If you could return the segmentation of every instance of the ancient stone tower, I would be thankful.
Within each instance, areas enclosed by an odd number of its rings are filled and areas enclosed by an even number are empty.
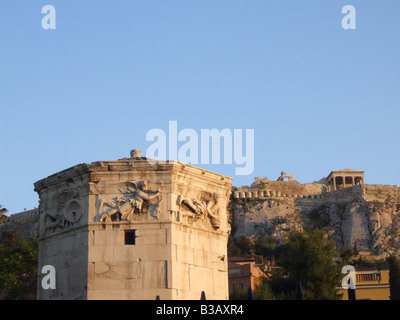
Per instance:
[[[207,299],[228,299],[227,241],[230,230],[228,220],[227,207],[231,190],[231,178],[175,161],[155,162],[141,157],[139,150],[134,150],[130,157],[115,161],[104,161],[77,165],[36,182],[35,189],[40,199],[40,219],[38,299],[157,299],[200,299],[201,291],[205,292]],[[44,289],[41,284],[42,277],[42,266],[53,265],[56,271],[56,289]]]

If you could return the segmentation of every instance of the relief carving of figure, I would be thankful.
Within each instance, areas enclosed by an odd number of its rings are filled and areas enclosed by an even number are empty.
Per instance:
[[[210,196],[206,197],[202,197],[201,201],[194,199],[188,198],[181,195],[177,198],[178,205],[183,204],[192,211],[195,215],[195,220],[201,220],[208,216],[211,224],[214,229],[220,229],[221,223],[219,213],[220,208],[218,206],[218,198],[215,192]]]
[[[64,190],[56,194],[54,198],[56,211],[45,211],[42,217],[41,216],[42,222],[41,235],[44,235],[48,229],[63,228],[71,225],[79,220],[82,214],[79,199],[79,188],[73,188]]]
[[[102,222],[118,213],[121,215],[121,220],[131,221],[135,212],[142,212],[144,202],[147,202],[150,209],[150,215],[157,220],[159,212],[159,204],[161,201],[161,195],[159,191],[151,192],[146,190],[146,185],[144,181],[136,182],[128,182],[124,183],[125,187],[125,191],[118,189],[123,196],[114,197],[112,201],[102,203],[109,208],[101,212],[94,217],[94,221]],[[148,203],[150,201],[157,198],[157,202]]]

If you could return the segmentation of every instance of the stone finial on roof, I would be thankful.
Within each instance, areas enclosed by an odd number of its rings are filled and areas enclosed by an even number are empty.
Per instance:
[[[132,151],[131,149],[130,156],[132,159],[137,158],[141,158],[141,150],[139,149],[133,149]]]

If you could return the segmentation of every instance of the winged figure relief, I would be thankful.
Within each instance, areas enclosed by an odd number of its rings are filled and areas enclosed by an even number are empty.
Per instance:
[[[107,208],[100,212],[94,217],[94,221],[101,222],[117,214],[120,214],[120,219],[128,221],[132,220],[134,212],[142,213],[144,202],[150,207],[150,215],[157,220],[159,212],[159,204],[162,200],[160,191],[151,192],[146,189],[146,185],[144,181],[134,182],[130,181],[122,183],[118,183],[116,186],[121,195],[119,195],[108,202],[104,202],[102,206]],[[152,201],[152,203],[148,202]]]
[[[202,220],[207,216],[210,220],[211,224],[214,229],[219,229],[221,225],[221,222],[219,213],[220,209],[218,205],[218,198],[215,192],[207,196],[203,196],[201,200],[194,199],[186,197],[180,195],[177,200],[178,205],[184,205],[192,211],[195,215],[195,220]]]

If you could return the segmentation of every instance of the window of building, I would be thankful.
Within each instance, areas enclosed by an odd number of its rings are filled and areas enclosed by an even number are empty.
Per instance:
[[[125,230],[124,234],[125,240],[125,245],[135,245],[136,235],[136,230]]]

